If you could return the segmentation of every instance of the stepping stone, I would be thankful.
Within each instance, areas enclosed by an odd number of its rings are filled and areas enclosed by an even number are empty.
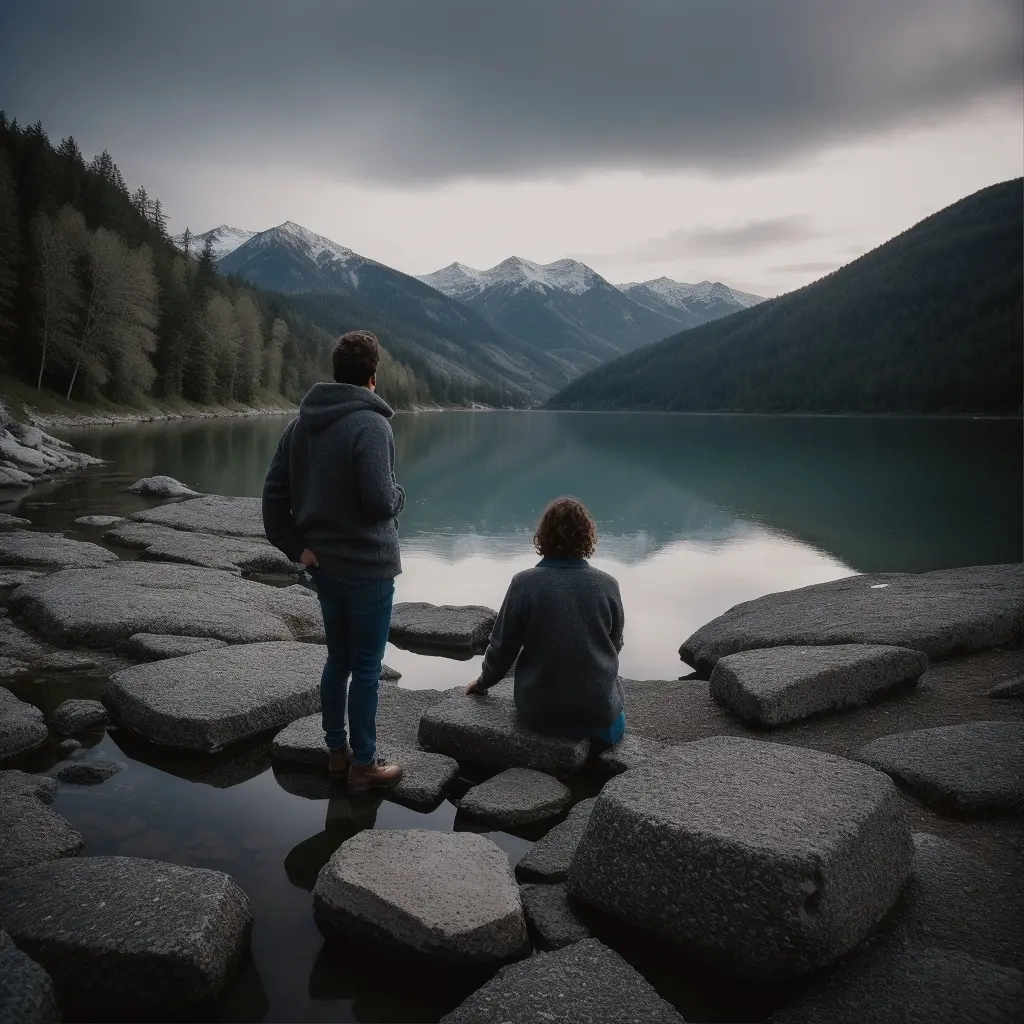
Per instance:
[[[538,954],[522,962],[504,967],[491,980],[441,1020],[441,1024],[535,1024],[538,1020],[550,1024],[592,1024],[597,1021],[640,1022],[647,1024],[683,1024],[684,1018],[652,988],[642,975],[614,952],[595,939],[587,939],[557,951]]]
[[[157,744],[214,752],[225,746],[284,725],[317,711],[320,704],[319,686],[327,648],[292,642],[241,645],[184,657],[137,665],[113,674],[104,697],[121,724]]]
[[[854,756],[892,776],[926,802],[940,809],[963,813],[990,812],[1024,813],[1024,722],[1014,721],[977,722],[920,730],[881,737],[860,748]]]
[[[746,651],[720,659],[710,677],[710,694],[717,702],[754,726],[773,727],[799,720],[821,712],[834,711],[865,702],[888,690],[917,681],[928,668],[928,657],[920,652],[898,647],[856,644],[815,647],[783,647]]]
[[[527,956],[530,948],[517,885],[511,872],[507,854],[489,839],[470,833],[411,830],[365,830],[343,843],[320,872],[314,892],[314,915],[324,935],[337,935],[353,941],[455,967],[483,966]]]
[[[571,793],[566,786],[551,776],[530,769],[511,768],[472,788],[458,801],[457,806],[462,813],[503,830],[511,829],[546,821],[559,817],[571,802]]]
[[[0,513],[0,528],[4,528],[24,526],[31,526],[31,520],[14,516],[4,513]]]
[[[24,616],[38,632],[65,646],[114,647],[139,632],[213,638],[236,644],[303,638],[322,642],[324,635],[319,605],[274,588],[227,573],[183,565],[141,562],[121,562],[101,568],[62,571],[23,585],[8,599],[11,607]]]
[[[526,884],[520,887],[521,899],[529,930],[537,950],[556,950],[591,937],[592,933],[579,917],[570,902],[565,885]]]
[[[207,495],[138,512],[130,517],[133,521],[151,523],[179,530],[219,535],[257,538],[265,541],[261,499],[254,497],[227,497],[216,495]]]
[[[680,648],[680,658],[707,678],[720,658],[743,651],[784,646],[814,646],[838,644],[870,644],[893,645],[923,652],[933,660],[1006,645],[1019,645],[1024,639],[1024,565],[1012,564],[951,569],[922,574],[884,574],[862,575],[769,595],[736,606],[696,631]]]
[[[121,646],[121,650],[128,656],[139,660],[152,661],[181,657],[216,650],[227,646],[227,641],[209,638],[182,636],[173,636],[145,633],[137,633],[128,638]]]
[[[547,883],[557,883],[567,879],[571,862],[584,832],[588,826],[595,801],[595,797],[581,801],[574,805],[565,820],[554,827],[527,852],[517,863],[515,871],[518,878],[524,881],[535,881]]]
[[[1015,678],[1006,681],[991,689],[987,694],[990,698],[1001,699],[1015,699],[1024,697],[1024,675],[1020,675]]]
[[[294,574],[297,570],[295,565],[282,553],[265,541],[247,538],[227,537],[175,529],[143,522],[126,521],[106,532],[102,539],[122,546],[142,551],[145,558],[156,561],[177,562],[236,573],[245,572],[268,574]]]
[[[36,636],[22,629],[8,618],[0,616],[0,655],[22,663],[23,670],[29,667],[45,672],[58,671],[77,672],[112,671],[121,665],[114,665],[115,659],[110,656],[93,651],[64,650],[53,647]]]
[[[483,696],[469,695],[460,690],[426,710],[421,719],[418,736],[420,747],[452,756],[458,761],[502,769],[510,767],[530,768],[559,777],[567,777],[579,771],[585,763],[589,752],[589,739],[574,740],[538,733],[529,728],[518,719],[510,690],[494,687]]]
[[[25,583],[42,577],[46,574],[38,571],[24,570],[0,569],[0,600],[4,599],[17,588]]]
[[[85,515],[74,520],[74,525],[97,528],[108,528],[125,521],[125,517],[108,515]]]
[[[216,1019],[216,1007],[248,946],[252,918],[247,896],[229,876],[220,872],[138,858],[98,856],[47,862],[0,881],[0,924],[18,945],[49,972],[61,992],[64,1012],[68,1019],[197,1020]]]
[[[128,766],[123,762],[104,760],[95,761],[73,761],[65,762],[54,771],[54,775],[59,781],[67,784],[86,785],[97,785],[116,775]]]
[[[0,1024],[58,1024],[61,1016],[51,979],[44,969],[18,949],[6,932],[0,931]]]
[[[155,476],[138,480],[128,488],[129,493],[139,496],[169,498],[198,497],[199,493],[189,488],[175,479],[168,476]]]
[[[114,553],[93,543],[69,539],[57,534],[19,530],[0,533],[0,565],[35,567],[51,570],[98,567],[119,560]]]
[[[417,647],[431,647],[449,651],[468,651],[481,652],[486,648],[496,617],[496,612],[488,607],[471,605],[462,606],[436,605],[418,602],[397,603],[393,610],[389,638],[396,645],[411,645]]]
[[[597,759],[598,763],[608,776],[613,776],[634,768],[642,766],[658,756],[666,749],[666,745],[654,740],[648,739],[628,731],[619,743],[602,752]]]
[[[83,836],[73,829],[68,821],[50,808],[58,786],[52,778],[10,770],[0,772],[0,876],[32,866],[42,861],[74,856],[83,848]]]
[[[49,733],[42,712],[34,706],[21,701],[8,690],[0,687],[0,762],[29,753],[43,746],[49,740]]]
[[[591,818],[571,864],[568,881],[570,895],[630,925],[636,926],[727,973],[763,980],[780,980],[810,973],[842,957],[871,932],[893,905],[910,873],[913,846],[903,802],[889,778],[864,765],[819,751],[720,735],[670,749],[650,766],[629,771],[609,781],[597,798]]]
[[[81,731],[106,725],[109,721],[109,715],[106,709],[99,701],[79,699],[66,700],[56,708],[50,721],[55,731],[64,736],[70,736]]]
[[[770,1024],[867,1024],[899,1021],[908,1024],[1018,1024],[1024,1000],[1024,973],[955,953],[922,949],[850,964],[814,985],[769,1018]]]

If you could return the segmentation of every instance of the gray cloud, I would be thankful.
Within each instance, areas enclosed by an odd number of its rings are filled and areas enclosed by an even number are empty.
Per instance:
[[[860,0],[848,4],[814,0],[513,0],[241,0],[154,2],[110,0],[6,0],[0,11],[0,93],[12,114],[106,144],[114,152],[210,162],[245,161],[276,169],[302,164],[317,174],[398,184],[487,176],[557,175],[601,168],[692,168],[729,173],[772,164],[844,139],[903,126],[1021,86],[1022,13],[1018,0]]]
[[[808,261],[774,266],[769,268],[769,272],[786,274],[799,273],[814,273],[818,272],[827,273],[833,271],[844,264],[837,261]]]

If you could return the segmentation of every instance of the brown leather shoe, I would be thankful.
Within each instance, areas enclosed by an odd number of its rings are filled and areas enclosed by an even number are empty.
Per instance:
[[[349,770],[351,753],[350,748],[346,747],[347,748],[330,751],[328,770],[331,776],[346,776]]]
[[[395,785],[400,779],[402,775],[402,769],[396,764],[388,764],[383,757],[378,757],[366,765],[360,765],[353,761],[349,764],[348,779],[348,787],[350,792],[364,792],[372,787],[385,788]]]

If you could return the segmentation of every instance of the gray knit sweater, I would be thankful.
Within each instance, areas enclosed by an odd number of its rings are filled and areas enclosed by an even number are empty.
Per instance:
[[[541,731],[556,731],[562,728],[601,728],[614,722],[623,709],[623,692],[618,673],[618,654],[623,644],[624,612],[617,580],[583,560],[550,558],[513,577],[499,612],[481,670],[480,686],[486,690],[504,677],[516,659],[514,694],[517,711],[527,724]]]
[[[348,384],[318,383],[307,393],[300,406],[299,416],[284,430],[263,487],[263,518],[267,539],[295,562],[306,547],[316,555],[322,571],[339,579],[389,579],[402,572],[396,518],[405,506],[405,492],[396,482],[394,468],[395,451],[390,419],[394,413],[384,400],[366,388]]]

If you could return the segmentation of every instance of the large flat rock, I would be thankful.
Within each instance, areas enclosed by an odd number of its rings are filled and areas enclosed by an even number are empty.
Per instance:
[[[524,768],[510,768],[471,788],[457,803],[460,812],[485,823],[507,830],[552,820],[560,816],[571,802],[571,793],[565,785],[550,775]]]
[[[265,538],[261,500],[255,497],[227,497],[216,495],[209,495],[164,505],[136,513],[130,518],[135,521],[155,524],[179,530],[238,537]]]
[[[548,1024],[593,1024],[598,1021],[655,1024],[682,1024],[684,1018],[668,1003],[661,998],[639,972],[596,939],[587,939],[554,952],[538,954],[523,962],[504,967],[498,974],[453,1011],[442,1018],[442,1024],[534,1024],[540,1020]]]
[[[20,530],[0,533],[0,565],[55,570],[74,567],[85,568],[102,566],[119,560],[114,553],[93,543],[69,539],[57,534]]]
[[[868,743],[857,751],[857,757],[892,776],[925,801],[941,809],[964,813],[989,812],[1024,813],[1024,721],[991,721],[925,729],[885,736]]]
[[[248,945],[251,917],[248,898],[232,879],[221,872],[138,858],[100,856],[48,862],[0,881],[0,926],[8,931],[18,946],[47,970],[61,990],[64,1012],[69,1019],[214,1020],[217,1004]]]
[[[764,727],[774,727],[821,713],[864,703],[893,688],[915,682],[928,668],[928,657],[922,653],[904,648],[878,645],[843,644],[812,647],[797,646],[745,651],[720,658],[711,674],[710,689],[712,698],[748,723]]]
[[[564,881],[568,876],[570,865],[583,834],[589,823],[595,800],[591,798],[581,801],[573,806],[565,820],[554,827],[541,839],[535,843],[518,862],[515,870],[520,880],[553,883]]]
[[[156,743],[211,752],[238,741],[287,724],[320,709],[319,681],[326,658],[326,647],[293,642],[279,642],[235,646],[175,659],[140,664],[114,674],[104,697],[120,723]]]
[[[57,789],[56,782],[49,777],[13,771],[0,771],[0,876],[26,868],[43,861],[76,855],[83,847],[83,836],[73,829],[68,821],[50,807]]]
[[[34,706],[21,701],[8,690],[0,687],[0,762],[29,753],[45,744],[49,736],[42,712]]]
[[[298,569],[287,557],[267,542],[250,538],[225,536],[180,530],[145,522],[125,521],[103,534],[105,540],[131,549],[140,550],[145,558],[158,561],[177,562],[237,573],[294,574]]]
[[[862,575],[765,596],[736,606],[696,631],[680,648],[680,658],[707,677],[722,657],[743,651],[783,646],[814,646],[838,644],[873,644],[899,646],[923,652],[935,660],[1024,640],[1024,565],[1013,564],[952,569],[922,574],[882,574]]]
[[[505,853],[489,839],[475,834],[417,830],[365,830],[342,844],[321,871],[314,891],[314,912],[322,931],[406,955],[452,966],[488,965],[523,957],[529,953],[529,942],[518,889]]]
[[[655,761],[611,779],[598,797],[568,874],[570,894],[628,924],[642,929],[727,973],[766,980],[802,976],[837,960],[865,938],[892,907],[910,872],[913,848],[904,805],[890,779],[865,765],[813,750],[722,735],[672,748]]]
[[[13,942],[6,932],[0,931],[0,1024],[58,1024],[61,1018],[52,980],[42,967],[23,953]]]
[[[420,720],[418,736],[420,747],[449,755],[458,761],[502,769],[512,767],[529,768],[559,777],[571,776],[582,768],[589,754],[589,740],[573,740],[539,733],[529,728],[518,719],[510,689],[501,684],[481,696],[469,695],[459,690],[428,708]]]
[[[486,647],[497,613],[488,607],[471,605],[462,606],[436,605],[419,602],[405,602],[394,605],[389,637],[392,643],[417,647],[432,647],[450,651],[481,651]]]
[[[549,951],[562,948],[592,936],[590,929],[580,918],[569,898],[565,884],[544,884],[532,883],[521,886],[521,898],[529,930],[536,948]]]
[[[9,601],[42,634],[65,646],[114,647],[138,632],[220,639],[232,644],[256,643],[261,641],[307,639],[323,641],[323,624],[317,602],[224,572],[183,565],[123,561],[103,568],[65,570],[22,585]]]
[[[109,528],[119,523],[124,522],[125,517],[110,515],[87,515],[79,517],[74,520],[74,525],[95,528]]]
[[[601,753],[596,760],[607,775],[612,776],[643,765],[659,756],[667,746],[659,741],[649,739],[628,731],[619,742]]]

